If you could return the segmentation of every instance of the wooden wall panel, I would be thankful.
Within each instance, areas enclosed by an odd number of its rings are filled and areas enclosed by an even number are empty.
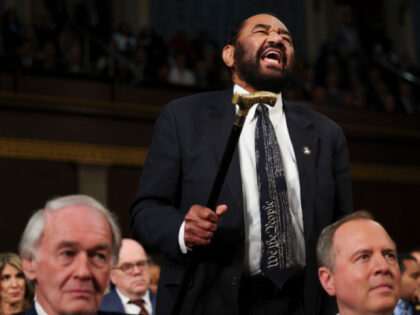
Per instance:
[[[66,163],[26,160],[0,158],[0,172],[1,176],[0,187],[0,198],[1,202],[0,219],[0,251],[17,251],[19,240],[28,219],[34,211],[44,206],[46,201],[56,196],[59,196],[76,193],[78,189],[77,185],[75,164],[71,163]]]
[[[408,251],[414,247],[420,246],[420,234],[419,230],[420,222],[420,209],[419,205],[420,195],[420,182],[415,184],[386,182],[377,182],[373,181],[365,182],[355,180],[353,183],[353,188],[355,208],[369,210],[375,217],[378,221],[382,223],[397,244],[398,250]]]

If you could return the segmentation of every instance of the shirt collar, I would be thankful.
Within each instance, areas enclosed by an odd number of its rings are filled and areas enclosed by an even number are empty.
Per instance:
[[[117,293],[120,298],[123,305],[129,304],[128,303],[132,300],[126,296],[117,288],[115,288]],[[149,295],[149,290],[146,290],[146,291],[143,297],[142,298],[147,306],[150,300]]]
[[[280,119],[283,113],[283,108],[282,95],[283,94],[279,93],[277,99],[277,100],[274,106],[268,106],[270,119],[272,122],[274,126],[275,126]],[[249,94],[249,91],[236,84],[235,84],[233,89],[233,93],[245,94]],[[258,104],[254,104],[249,111],[249,115],[251,115],[251,120],[254,119],[254,115],[256,106]]]
[[[38,315],[47,315],[47,313],[45,311],[36,299],[36,297],[34,303],[35,310]]]
[[[117,288],[115,288],[118,295],[119,296],[122,303],[124,305],[128,304],[130,301],[130,299],[126,296]]]
[[[405,310],[407,310],[411,309],[411,305],[410,302],[408,302],[402,299],[399,299],[398,303],[397,304],[397,308]]]

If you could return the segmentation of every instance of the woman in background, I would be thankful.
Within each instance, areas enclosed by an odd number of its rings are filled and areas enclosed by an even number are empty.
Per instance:
[[[32,293],[25,279],[20,258],[17,254],[7,252],[5,253],[0,253],[0,315],[7,315],[27,310],[32,302]]]

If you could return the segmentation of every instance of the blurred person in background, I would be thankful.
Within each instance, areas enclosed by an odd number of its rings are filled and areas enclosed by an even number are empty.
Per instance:
[[[418,277],[417,280],[417,288],[413,303],[414,314],[420,314],[420,277]],[[411,252],[410,255],[417,259],[416,260],[420,265],[420,247],[416,247],[418,248],[414,248]]]
[[[117,265],[111,271],[110,279],[113,285],[111,291],[104,296],[100,309],[102,311],[116,312],[130,314],[149,315],[154,314],[156,299],[156,295],[149,290],[150,277],[149,270],[149,263],[147,255],[142,245],[133,239],[125,238],[122,242]]]
[[[8,315],[23,311],[29,308],[32,301],[32,293],[26,281],[23,273],[21,260],[17,254],[8,252],[0,253],[0,315]]]
[[[152,292],[157,293],[158,289],[158,285],[160,274],[161,269],[160,265],[157,264],[152,262],[149,266],[149,270],[150,278],[149,288]]]
[[[410,315],[414,314],[414,309],[412,303],[415,299],[418,286],[417,285],[417,280],[420,274],[420,267],[417,261],[414,257],[409,254],[403,253],[399,253],[398,257],[398,261],[401,273],[401,283],[400,298],[396,307],[394,310],[393,315]]]

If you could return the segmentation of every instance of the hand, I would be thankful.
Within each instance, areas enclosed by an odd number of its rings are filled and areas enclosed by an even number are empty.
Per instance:
[[[222,216],[227,210],[227,205],[220,205],[216,207],[216,211],[212,211],[212,210],[203,206],[197,205],[193,205],[188,212],[185,217],[184,241],[187,247],[191,248],[198,245],[206,245],[210,244],[212,238],[214,233],[217,229],[217,224]]]

